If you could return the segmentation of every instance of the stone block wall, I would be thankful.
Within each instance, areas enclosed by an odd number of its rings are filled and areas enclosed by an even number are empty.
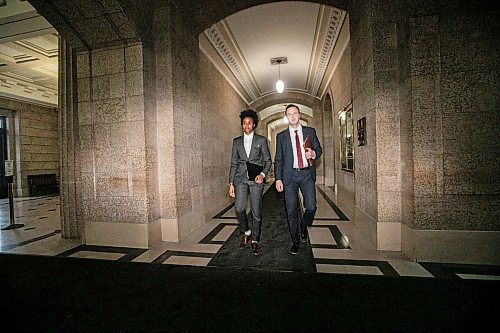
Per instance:
[[[373,28],[371,19],[374,5],[372,1],[352,1],[349,10],[349,14],[351,37],[350,45],[351,49],[353,114],[356,120],[366,116],[366,131],[367,145],[360,149],[356,150],[355,160],[356,184],[355,188],[356,206],[373,219],[377,220],[378,209],[377,200],[377,164],[373,162],[377,161],[376,120],[374,69],[374,50]]]
[[[232,144],[234,138],[242,134],[239,116],[240,111],[247,108],[244,102],[204,54],[200,52],[200,73],[202,102],[201,109],[203,139],[202,143],[203,177],[203,195],[205,203],[205,212],[207,221],[232,201],[227,195],[228,191],[229,173]],[[259,128],[266,124],[258,124]]]
[[[331,125],[330,129],[334,139],[333,152],[333,156],[335,168],[335,177],[337,186],[346,192],[354,194],[355,190],[355,183],[354,185],[355,174],[341,169],[340,154],[340,121],[338,115],[339,112],[350,104],[352,100],[352,90],[351,86],[352,82],[351,69],[351,49],[349,44],[345,50],[332,77],[330,88],[332,92],[333,108],[331,115],[332,119],[330,121]],[[358,163],[358,152],[361,148],[357,148],[357,136],[355,135],[354,147],[355,165],[355,170]],[[354,131],[356,127],[355,120],[359,118],[355,110],[353,110],[353,119]],[[362,153],[360,157],[364,155]]]
[[[90,52],[81,52],[78,56],[78,114],[80,142],[81,172],[83,193],[84,220],[95,222],[146,222],[145,177],[144,121],[143,108],[137,108],[136,99],[142,97],[142,58],[135,59],[136,66],[130,65],[128,56],[131,47],[120,46],[101,49]],[[137,112],[141,111],[138,119]]]
[[[60,159],[58,125],[58,110],[55,108],[32,104],[0,97],[0,109],[4,110],[0,114],[7,116],[7,128],[9,141],[8,158],[15,161],[15,182],[14,186],[17,196],[29,196],[27,176],[36,174],[55,173],[59,178],[59,167]]]
[[[499,98],[500,56],[498,18],[487,4],[474,4],[460,1],[454,4],[425,7],[416,2],[412,4],[409,22],[409,46],[410,58],[411,104],[413,119],[413,141],[415,216],[413,228],[423,230],[467,230],[500,231],[500,209],[498,204],[500,189],[500,179],[498,175],[500,160]]]
[[[401,189],[401,144],[402,136],[400,132],[401,120],[399,94],[400,72],[398,55],[398,31],[397,26],[400,8],[399,2],[388,2],[377,2],[373,9],[372,17],[373,31],[373,54],[375,93],[375,106],[376,112],[375,125],[377,154],[376,158],[377,178],[377,230],[378,236],[377,245],[380,250],[401,251]]]
[[[174,142],[175,149],[176,197],[177,203],[176,212],[178,220],[179,239],[184,238],[205,222],[204,217],[202,152],[201,154],[203,135],[202,118],[200,106],[199,50],[198,39],[192,36],[188,20],[174,2],[171,6],[171,50],[173,78],[172,83]]]

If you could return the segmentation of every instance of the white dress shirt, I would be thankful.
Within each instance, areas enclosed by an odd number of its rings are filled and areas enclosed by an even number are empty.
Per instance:
[[[295,131],[296,129],[299,137],[300,145],[300,152],[302,155],[303,167],[307,167],[308,166],[308,162],[305,156],[304,141],[302,130],[302,126],[300,125],[295,129],[290,126],[289,127],[291,141],[294,157],[293,168],[298,168],[298,162],[296,144]]]
[[[251,133],[247,135],[245,132],[243,137],[244,139],[244,146],[246,153],[248,159],[251,151],[252,140],[253,141],[254,132],[251,132]]]

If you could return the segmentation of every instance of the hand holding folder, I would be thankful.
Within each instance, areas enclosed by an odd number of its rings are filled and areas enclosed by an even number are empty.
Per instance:
[[[309,138],[309,134],[304,141],[304,149],[307,151],[308,148],[312,150],[312,141],[310,137]],[[308,166],[312,166],[313,164],[312,158],[308,159]]]
[[[263,166],[258,165],[253,163],[247,162],[246,161],[248,176],[250,181],[254,181],[257,176],[263,171]]]

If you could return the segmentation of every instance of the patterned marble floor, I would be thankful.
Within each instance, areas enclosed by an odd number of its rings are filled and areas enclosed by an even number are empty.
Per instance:
[[[8,199],[0,200],[0,221],[2,229],[11,226],[20,227],[0,231],[0,252],[49,256],[72,257],[150,263],[156,264],[210,266],[210,261],[224,243],[238,227],[233,205],[229,205],[181,242],[159,242],[147,250],[139,249],[83,245],[77,240],[69,240],[61,238],[59,214],[59,196],[43,196],[31,198],[15,198],[14,203],[15,220],[11,221]],[[317,186],[318,209],[313,226],[309,228],[309,245],[312,249],[317,273],[342,274],[380,275],[384,276],[485,280],[500,280],[500,266],[419,263],[408,260],[399,252],[387,252],[377,251],[375,246],[366,236],[371,230],[363,230],[363,215],[356,211],[352,202],[344,197],[337,197],[331,187]],[[287,252],[282,255],[292,255]]]

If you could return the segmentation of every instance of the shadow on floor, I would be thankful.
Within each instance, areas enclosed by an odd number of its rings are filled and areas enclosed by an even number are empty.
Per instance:
[[[11,327],[10,332],[192,332],[379,332],[450,332],[477,331],[494,323],[500,310],[497,299],[500,289],[500,283],[491,281],[446,280],[442,279],[336,275],[316,273],[274,272],[250,269],[246,270],[227,268],[174,266],[75,258],[66,258],[0,254],[0,279],[4,306],[2,312],[2,326]]]

